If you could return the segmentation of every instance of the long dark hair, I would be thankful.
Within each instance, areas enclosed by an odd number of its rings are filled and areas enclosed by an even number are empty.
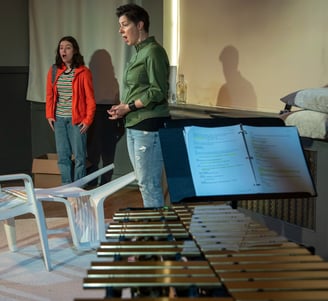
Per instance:
[[[63,41],[67,41],[71,43],[73,47],[74,53],[73,55],[71,67],[74,68],[84,65],[85,65],[83,56],[81,55],[80,50],[78,43],[74,37],[70,36],[67,36],[63,37],[59,40],[56,52],[56,56],[55,63],[57,67],[61,67],[63,63],[62,59],[60,55],[60,43]]]

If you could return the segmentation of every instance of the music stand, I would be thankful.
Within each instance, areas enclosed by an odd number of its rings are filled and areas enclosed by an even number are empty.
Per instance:
[[[216,127],[240,124],[255,126],[286,126],[281,118],[267,117],[255,117],[245,118],[223,117],[221,118],[187,119],[174,119],[167,121],[164,127],[159,132],[165,169],[170,196],[171,203],[184,202],[219,201],[235,201],[249,199],[265,199],[295,197],[304,197],[304,193],[283,193],[275,193],[255,195],[221,195],[201,197],[196,195],[191,173],[186,146],[184,141],[183,130],[185,126],[193,126]]]

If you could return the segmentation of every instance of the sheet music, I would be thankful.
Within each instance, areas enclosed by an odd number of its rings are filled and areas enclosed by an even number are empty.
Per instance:
[[[232,126],[216,127],[211,128],[194,126],[185,127],[183,132],[196,196],[231,195],[265,193],[284,193],[307,192],[315,196],[315,189],[304,156],[296,127],[261,127],[237,125]]]
[[[259,192],[297,192],[306,191],[315,194],[311,177],[306,163],[296,127],[263,127],[243,126],[246,132],[245,138],[250,151],[253,155],[253,160],[254,171],[259,182]]]
[[[193,126],[184,128],[184,133],[191,170],[194,185],[197,196],[219,195],[232,194],[243,194],[252,193],[254,183],[254,179],[250,173],[250,165],[248,160],[248,156],[243,139],[240,136],[241,129],[239,125],[216,128],[209,128]]]

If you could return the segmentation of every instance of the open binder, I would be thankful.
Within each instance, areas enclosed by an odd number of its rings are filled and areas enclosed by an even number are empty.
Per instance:
[[[256,118],[242,120],[251,125],[238,123],[238,117],[219,120],[188,120],[175,122],[160,130],[160,135],[162,150],[171,202],[190,201],[263,199],[295,197],[307,197],[316,195],[316,190],[303,151],[299,136],[296,128],[283,126],[279,123],[268,126],[261,119],[260,126],[256,126]],[[174,124],[179,124],[175,128]]]

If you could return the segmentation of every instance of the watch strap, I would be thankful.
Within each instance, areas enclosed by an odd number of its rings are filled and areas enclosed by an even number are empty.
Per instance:
[[[128,104],[130,111],[136,111],[137,109],[136,104],[135,106],[135,102],[130,103]]]

